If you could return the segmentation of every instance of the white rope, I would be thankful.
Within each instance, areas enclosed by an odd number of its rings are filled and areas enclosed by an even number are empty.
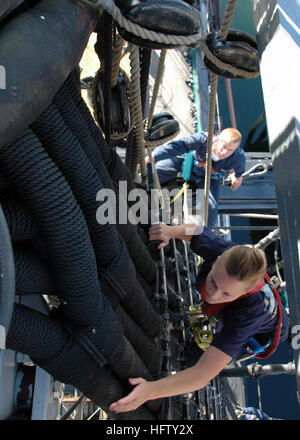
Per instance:
[[[262,164],[260,163],[256,164],[253,166],[247,171],[242,174],[242,176],[243,178],[248,177],[253,177],[260,176],[267,173],[267,172],[269,168],[272,164],[271,162],[267,164]],[[262,171],[259,171],[255,173],[252,172],[259,168],[263,168]]]
[[[270,244],[274,241],[280,238],[280,228],[277,228],[262,239],[256,244],[255,243],[254,248],[263,249],[263,250]]]

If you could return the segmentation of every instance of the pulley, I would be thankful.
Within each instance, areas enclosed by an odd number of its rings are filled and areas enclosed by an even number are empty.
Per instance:
[[[163,143],[166,138],[173,135],[177,132],[179,128],[179,124],[177,120],[175,120],[173,116],[168,113],[164,112],[153,116],[151,128],[145,131],[145,141],[155,141],[159,140]]]
[[[180,0],[124,0],[116,0],[116,4],[120,9],[125,17],[132,22],[148,30],[165,34],[169,34],[189,36],[200,32],[200,26],[199,13],[195,7],[187,2]],[[124,39],[139,46],[155,49],[172,48],[177,45],[160,43],[148,40],[129,32],[122,28],[118,27],[119,32]]]
[[[246,72],[259,72],[259,67],[257,45],[255,39],[250,35],[240,31],[231,29],[228,33],[226,40],[222,42],[219,38],[219,32],[212,32],[207,35],[206,42],[208,48],[212,54],[222,62],[245,71],[245,76],[237,76],[229,70],[221,69],[205,55],[204,60],[206,67],[214,73],[218,75],[233,79],[242,79],[247,77]]]
[[[111,89],[111,135],[112,145],[125,146],[124,139],[129,133],[131,129],[131,122],[128,99],[129,81],[124,71],[120,69],[116,86]],[[95,80],[97,81],[96,94],[96,102],[94,101],[94,112],[96,112],[96,119],[102,130],[104,131],[105,125],[104,92],[104,86],[103,75],[100,73]]]

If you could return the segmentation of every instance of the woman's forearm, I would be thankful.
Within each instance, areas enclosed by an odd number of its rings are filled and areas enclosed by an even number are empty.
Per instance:
[[[176,238],[190,242],[195,231],[197,226],[196,224],[181,224],[179,225],[169,226],[170,236],[172,238]]]
[[[136,386],[129,395],[110,405],[110,411],[123,412],[134,410],[145,402],[150,400],[182,394],[194,391],[202,388],[227,365],[231,358],[226,354],[216,348],[211,346],[206,351],[195,366],[179,372],[173,375],[151,382],[149,382],[142,378],[129,379],[130,384]]]
[[[206,385],[205,380],[200,376],[197,365],[195,366],[172,375],[155,381],[147,381],[143,378],[129,379],[130,384],[136,386],[131,393],[125,397],[110,405],[110,410],[117,413],[131,411],[137,408],[147,401],[182,394],[199,389]]]
[[[171,226],[161,222],[160,223],[152,224],[149,230],[149,240],[158,240],[162,242],[157,248],[160,249],[165,246],[169,243],[170,239],[176,238],[187,241],[191,241],[192,237],[193,236],[197,226],[196,224],[183,224]]]
[[[197,364],[192,367],[179,372],[175,374],[153,382],[153,392],[154,396],[150,399],[162,398],[195,391],[200,389],[207,385],[230,361],[231,358],[226,354],[216,348],[211,346],[201,357]]]
[[[198,370],[197,365],[179,372],[173,375],[168,376],[162,379],[156,380],[155,382],[151,383],[152,387],[152,393],[151,400],[160,398],[173,396],[183,394],[197,390],[201,389],[207,384],[205,380],[198,376]]]

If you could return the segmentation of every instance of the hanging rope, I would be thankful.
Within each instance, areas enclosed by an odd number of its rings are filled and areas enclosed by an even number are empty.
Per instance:
[[[120,62],[122,57],[122,51],[124,44],[124,40],[120,34],[117,34],[115,45],[113,58],[112,65],[111,84],[111,88],[114,88],[117,84],[118,77],[119,73]]]
[[[150,106],[146,125],[146,129],[150,129],[152,126],[152,121],[155,107],[158,95],[160,84],[161,84],[164,71],[165,62],[167,50],[162,48],[160,55],[155,81],[153,89],[151,102]],[[151,162],[153,163],[152,154],[151,149],[161,145],[163,141],[160,139],[151,141],[146,139],[145,144],[147,148],[148,156]],[[178,129],[177,131],[169,136],[165,137],[163,140],[164,143],[167,143],[173,139],[178,134],[180,130]],[[153,164],[154,173],[156,175],[157,173],[155,168]],[[159,179],[156,176],[157,180]]]
[[[159,87],[161,83],[164,71],[165,61],[167,52],[165,48],[160,52],[160,56],[156,76],[152,94],[152,97],[150,106],[146,125],[145,129],[150,129],[152,126],[152,121],[155,107],[158,95]],[[151,149],[151,143],[145,142],[147,148],[147,152],[149,160],[152,164],[152,168],[153,170],[156,187],[161,192],[161,188],[154,162]]]
[[[209,113],[208,134],[206,155],[205,172],[204,197],[204,206],[203,223],[206,227],[208,223],[209,196],[210,188],[211,170],[212,156],[212,149],[214,129],[215,114],[216,96],[217,87],[218,79],[218,75],[212,73],[211,78],[211,84],[209,104]]]
[[[136,137],[137,146],[138,152],[138,161],[140,165],[141,173],[141,179],[143,184],[147,183],[146,182],[146,170],[144,148],[144,132],[143,128],[142,107],[141,100],[140,77],[140,70],[139,47],[133,44],[130,44],[129,47],[130,56],[129,54],[131,74],[130,87],[130,104],[131,114],[133,122],[134,130]]]
[[[160,86],[162,81],[164,70],[165,62],[167,51],[166,49],[162,49],[160,55],[156,76],[152,94],[152,97],[150,106],[146,125],[146,129],[150,129],[152,126],[152,120]],[[160,139],[152,141],[146,139],[145,144],[147,148],[148,156],[153,165],[153,169],[158,183],[158,188],[160,188],[159,182],[152,158],[152,154],[151,149],[161,145],[163,140]],[[164,138],[163,142],[166,143],[172,140],[180,131],[179,128],[176,132]]]
[[[157,71],[154,85],[153,89],[151,102],[148,115],[146,129],[150,129],[152,125],[152,121],[155,107],[158,95],[159,87],[161,83],[164,71],[166,55],[167,51],[168,50],[165,49],[161,50],[160,55]]]
[[[144,150],[146,144],[147,149],[147,153],[152,166],[156,187],[159,191],[159,196],[161,207],[165,206],[164,205],[163,197],[161,192],[161,188],[154,162],[151,149],[154,147],[154,142],[147,142],[144,138],[144,130],[142,116],[140,80],[139,50],[137,46],[130,44],[130,56],[131,76],[130,99],[133,122],[135,126],[135,131],[137,140],[138,154],[138,161],[140,165],[142,183],[146,183],[146,168]],[[152,125],[152,121],[156,102],[157,100],[159,88],[163,75],[166,56],[166,51],[164,48],[161,52],[157,71],[154,85],[150,107],[146,124],[146,129],[150,129]],[[174,136],[174,134],[167,139],[164,139],[164,142],[171,140]],[[155,146],[162,144],[156,141]]]
[[[207,148],[206,155],[205,174],[204,197],[204,209],[203,222],[204,226],[207,226],[208,220],[209,198],[210,184],[211,174],[212,152],[212,146],[215,118],[216,97],[218,81],[218,75],[213,73],[212,72],[211,79],[211,84],[209,106],[209,114],[208,131]],[[229,0],[227,6],[221,27],[219,39],[222,41],[226,40],[227,35],[230,27],[237,1],[238,0]]]

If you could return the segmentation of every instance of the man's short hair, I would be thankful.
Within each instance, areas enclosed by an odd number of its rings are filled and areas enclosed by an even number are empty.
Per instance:
[[[231,127],[227,128],[226,128],[221,131],[220,135],[223,133],[229,134],[230,138],[231,138],[231,142],[232,142],[239,145],[236,146],[238,146],[240,145],[242,140],[242,136],[240,132],[240,131],[235,128]]]

